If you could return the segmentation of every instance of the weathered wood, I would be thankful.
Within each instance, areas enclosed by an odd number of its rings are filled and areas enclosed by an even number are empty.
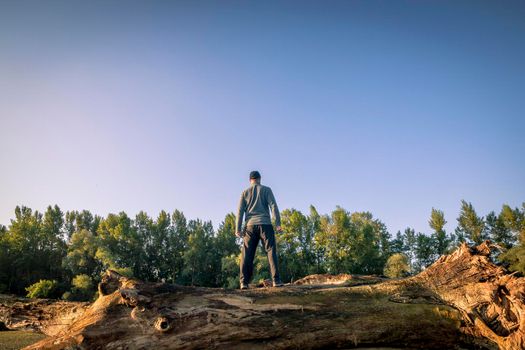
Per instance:
[[[89,303],[81,302],[70,302],[47,299],[38,299],[14,298],[0,298],[0,320],[8,329],[15,330],[24,330],[40,332],[50,336],[57,334],[83,314],[85,310],[89,307]]]
[[[263,288],[244,291],[177,286],[159,283],[146,283],[124,277],[112,271],[108,271],[99,287],[100,297],[72,322],[50,337],[25,349],[62,349],[71,348],[94,349],[225,349],[326,349],[330,348],[383,347],[431,349],[522,349],[525,329],[524,303],[525,282],[489,260],[490,245],[485,243],[473,249],[464,244],[451,255],[442,257],[419,275],[405,279],[383,281],[379,278],[347,276],[312,276],[282,288]]]
[[[412,278],[413,281],[427,288],[437,294],[444,302],[460,311],[471,332],[484,337],[495,343],[502,349],[516,350],[525,348],[525,278],[510,274],[502,267],[491,262],[490,258],[491,246],[489,242],[485,242],[479,246],[471,248],[464,243],[460,248],[450,255],[442,257],[430,267],[418,275]]]

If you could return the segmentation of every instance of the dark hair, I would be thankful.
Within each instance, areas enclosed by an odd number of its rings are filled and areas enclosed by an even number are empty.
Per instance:
[[[260,179],[261,177],[260,173],[257,171],[253,171],[251,172],[250,173],[250,177],[248,178],[253,179]]]

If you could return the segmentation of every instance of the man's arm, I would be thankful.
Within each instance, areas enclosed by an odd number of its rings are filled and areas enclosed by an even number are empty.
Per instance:
[[[236,219],[236,235],[240,237],[240,232],[241,234],[243,220],[246,208],[246,204],[244,198],[244,193],[242,193],[239,201]]]
[[[281,222],[279,210],[276,202],[275,198],[271,189],[269,189],[268,194],[268,203],[271,209],[272,213],[272,215],[275,221],[275,225],[278,231],[280,231],[281,227]]]

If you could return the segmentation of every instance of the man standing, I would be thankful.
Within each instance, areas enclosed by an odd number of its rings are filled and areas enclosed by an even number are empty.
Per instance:
[[[273,286],[278,287],[282,286],[278,270],[278,262],[274,230],[271,222],[269,208],[274,218],[277,232],[281,231],[279,211],[271,188],[260,184],[261,177],[259,171],[252,171],[250,174],[250,187],[242,192],[239,203],[236,220],[236,236],[243,239],[243,244],[241,252],[240,275],[240,289],[247,289],[253,274],[253,262],[259,241],[262,240],[263,245],[268,257]],[[246,229],[242,231],[243,216],[245,216],[245,221]]]

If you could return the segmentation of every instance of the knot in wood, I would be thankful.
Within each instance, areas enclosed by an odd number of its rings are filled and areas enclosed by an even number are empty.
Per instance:
[[[156,320],[154,325],[156,330],[160,331],[161,332],[165,332],[169,330],[170,328],[170,324],[169,320],[165,317],[158,317]]]
[[[101,281],[98,286],[98,290],[100,295],[107,295],[111,294],[120,288],[121,279],[123,276],[114,271],[110,270],[107,270]]]

